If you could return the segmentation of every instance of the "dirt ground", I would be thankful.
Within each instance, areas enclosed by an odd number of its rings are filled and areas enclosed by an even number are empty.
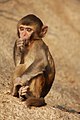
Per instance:
[[[36,0],[5,0],[0,0],[0,120],[53,120],[80,120],[80,0]],[[11,85],[10,86],[11,81],[11,77],[14,70],[13,55],[12,57],[13,50],[13,46],[16,39],[16,26],[19,19],[25,15],[30,14],[28,13],[33,13],[41,18],[45,25],[48,25],[49,28],[48,33],[44,39],[44,40],[49,47],[50,50],[55,62],[56,70],[56,75],[55,80],[51,89],[49,93],[45,98],[47,105],[43,107],[39,108],[32,107],[32,109],[27,108],[24,102],[19,101],[19,99],[12,96],[8,93],[10,89]]]

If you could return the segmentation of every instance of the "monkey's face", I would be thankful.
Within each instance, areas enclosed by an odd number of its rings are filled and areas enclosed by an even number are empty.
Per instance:
[[[24,25],[20,24],[18,29],[19,35],[19,39],[17,41],[17,47],[21,49],[19,50],[24,52],[25,48],[24,50],[25,46],[29,45],[30,41],[33,40],[35,39],[33,38],[37,38],[37,34],[36,30],[37,28],[35,24],[33,25],[34,24],[30,25]]]
[[[21,25],[20,24],[19,29],[20,38],[25,41],[26,39],[26,41],[30,40],[30,38],[34,32],[35,30],[35,28],[33,26]]]

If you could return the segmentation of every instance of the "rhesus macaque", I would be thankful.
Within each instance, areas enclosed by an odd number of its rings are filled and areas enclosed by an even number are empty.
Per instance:
[[[18,23],[17,28],[18,40],[15,41],[14,50],[14,57],[15,69],[13,77],[12,94],[13,96],[18,97],[22,100],[25,100],[28,107],[32,106],[36,106],[37,107],[42,106],[46,104],[44,98],[46,96],[50,89],[54,80],[55,76],[55,68],[54,61],[51,55],[47,46],[43,41],[42,39],[45,35],[48,29],[48,27],[43,25],[42,21],[36,16],[32,14],[29,14],[21,19]]]

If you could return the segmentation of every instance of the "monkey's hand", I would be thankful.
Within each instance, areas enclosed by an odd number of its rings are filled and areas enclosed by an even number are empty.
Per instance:
[[[19,97],[21,101],[22,101],[28,98],[29,86],[22,86],[19,90]]]
[[[17,48],[21,49],[20,50],[20,52],[23,52],[25,47],[25,42],[26,40],[21,38],[17,40]]]

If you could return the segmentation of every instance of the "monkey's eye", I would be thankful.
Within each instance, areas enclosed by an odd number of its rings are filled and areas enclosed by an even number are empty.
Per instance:
[[[24,30],[24,27],[21,27],[19,28],[21,32],[22,31]]]
[[[27,31],[30,32],[32,31],[32,28],[26,28]]]
[[[32,32],[33,30],[33,29],[29,27],[24,27],[22,26],[18,29],[21,31],[27,30],[25,31],[29,32]]]

